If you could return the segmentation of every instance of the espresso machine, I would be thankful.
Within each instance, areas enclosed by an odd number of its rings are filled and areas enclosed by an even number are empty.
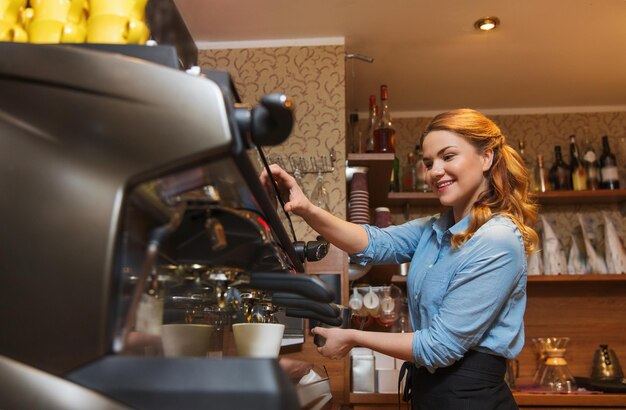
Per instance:
[[[142,48],[142,58],[73,46],[0,43],[0,212],[0,408],[243,408],[282,409],[299,408],[293,384],[274,359],[236,358],[229,337],[231,323],[245,321],[275,321],[279,315],[313,319],[333,325],[341,324],[332,289],[318,278],[304,274],[304,262],[324,257],[328,245],[323,241],[298,242],[287,217],[258,179],[266,164],[260,146],[282,143],[292,130],[294,105],[286,95],[268,94],[254,107],[242,105],[228,74],[208,71],[192,74],[145,58],[151,53]],[[204,321],[211,321],[217,332],[209,357],[163,357],[160,329],[168,323]]]

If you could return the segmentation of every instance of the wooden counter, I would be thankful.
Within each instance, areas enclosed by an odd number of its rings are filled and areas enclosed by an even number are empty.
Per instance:
[[[621,409],[626,408],[626,394],[535,394],[514,392],[514,396],[521,409],[528,408],[536,409],[543,408],[557,408],[562,410],[569,407],[578,409],[582,408]],[[397,408],[398,398],[396,394],[374,394],[350,393],[350,402],[355,410],[360,409],[393,409]]]

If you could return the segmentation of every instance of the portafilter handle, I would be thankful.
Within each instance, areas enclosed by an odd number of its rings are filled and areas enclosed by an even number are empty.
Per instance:
[[[343,325],[343,319],[337,315],[332,317],[319,314],[310,310],[305,309],[291,308],[287,308],[285,311],[286,316],[300,318],[306,318],[318,321],[330,326],[338,327]]]
[[[341,312],[339,308],[334,304],[315,302],[309,299],[292,293],[274,292],[271,296],[271,300],[272,304],[289,308],[306,309],[324,316],[335,317],[339,316]]]
[[[297,255],[301,262],[305,262],[308,261],[313,262],[318,261],[322,259],[327,255],[329,248],[329,243],[324,240],[318,240],[314,241],[310,241],[306,242],[302,241],[298,241],[294,242],[294,247]]]
[[[324,282],[315,276],[300,274],[274,273],[269,272],[252,272],[250,276],[250,281],[248,286],[253,289],[275,292],[286,292],[299,295],[307,298],[313,301],[324,303],[331,303],[334,299],[334,291]]]

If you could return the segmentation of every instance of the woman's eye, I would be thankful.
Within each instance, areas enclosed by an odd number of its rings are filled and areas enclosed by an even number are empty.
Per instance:
[[[445,161],[449,161],[451,159],[456,155],[453,154],[447,154],[443,156],[443,158]]]
[[[432,163],[426,162],[424,162],[424,165],[427,170],[430,170],[432,167]]]

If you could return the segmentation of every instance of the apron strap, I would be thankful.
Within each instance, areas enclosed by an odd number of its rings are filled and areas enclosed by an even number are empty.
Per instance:
[[[410,402],[412,397],[412,391],[411,391],[414,372],[417,370],[414,364],[410,362],[404,362],[401,367],[399,375],[398,384],[398,406],[400,409],[400,400],[406,402]],[[402,397],[400,394],[401,386],[404,378],[405,383],[404,388],[402,392]]]

